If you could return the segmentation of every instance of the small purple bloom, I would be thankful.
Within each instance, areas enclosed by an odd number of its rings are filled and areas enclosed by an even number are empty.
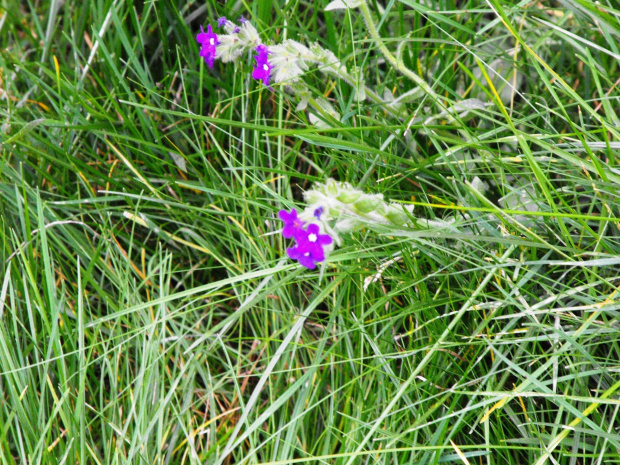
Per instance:
[[[305,222],[298,218],[297,209],[292,209],[290,213],[284,210],[280,210],[278,213],[279,218],[285,223],[282,232],[283,238],[289,238],[294,237],[297,232],[302,230],[302,229],[305,224]]]
[[[239,21],[239,23],[243,24],[248,20],[242,15],[241,15],[238,21]]]
[[[313,215],[314,217],[320,220],[320,218],[324,211],[324,208],[321,206],[314,210]]]
[[[286,252],[291,259],[296,260],[303,266],[309,269],[316,269],[316,262],[320,262],[324,259],[324,255],[318,256],[313,255],[311,251],[299,245],[292,248],[288,248]]]
[[[267,47],[262,44],[255,48],[258,53],[259,54],[254,56],[256,63],[255,67],[253,70],[252,77],[257,80],[262,80],[265,86],[269,86],[269,82],[272,66],[268,60],[268,54],[270,53]]]
[[[209,68],[213,68],[215,57],[216,52],[216,48],[219,43],[217,38],[217,34],[213,33],[211,25],[209,23],[208,28],[206,34],[201,25],[201,32],[197,35],[196,39],[201,46],[201,50],[199,56],[204,57],[205,61]]]
[[[317,261],[322,261],[324,257],[323,245],[331,245],[333,241],[332,237],[326,234],[320,234],[320,229],[318,225],[314,224],[310,224],[306,230],[299,230],[295,232],[294,237],[299,247],[306,251],[310,252],[311,256]]]
[[[226,17],[222,16],[224,17],[219,18],[217,22],[219,28],[221,28],[225,26],[228,21],[227,21]]]
[[[308,225],[307,229],[303,229],[305,222],[300,219],[296,209],[292,209],[291,211],[281,210],[278,213],[279,218],[285,223],[282,232],[283,237],[288,238],[294,237],[296,243],[295,247],[286,249],[287,254],[291,259],[296,260],[303,266],[309,269],[316,269],[316,262],[322,262],[325,258],[325,252],[323,247],[333,243],[332,237],[326,234],[321,234],[319,225],[313,223]]]

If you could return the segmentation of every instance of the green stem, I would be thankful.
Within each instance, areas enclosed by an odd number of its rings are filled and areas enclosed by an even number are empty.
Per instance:
[[[334,64],[326,64],[313,56],[309,55],[304,57],[304,60],[320,65],[319,68],[324,73],[335,77],[341,79],[351,86],[357,89],[358,84],[354,78],[341,66],[339,67]],[[400,119],[404,119],[407,116],[395,108],[390,106],[388,102],[384,101],[374,90],[363,83],[366,95],[373,103],[381,105],[394,116]]]
[[[410,79],[432,98],[444,111],[448,109],[443,105],[441,97],[419,76],[406,67],[402,61],[397,59],[389,50],[385,45],[373,21],[370,10],[367,4],[366,0],[362,0],[362,1],[359,7],[370,34],[387,61],[397,70]]]

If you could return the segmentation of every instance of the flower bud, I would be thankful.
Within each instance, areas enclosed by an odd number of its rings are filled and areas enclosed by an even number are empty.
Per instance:
[[[340,201],[347,204],[353,203],[360,198],[361,194],[360,192],[343,191],[338,194],[336,198]]]
[[[365,196],[356,202],[355,201],[354,207],[358,212],[363,213],[369,213],[375,211],[381,205],[382,199],[375,196]]]
[[[398,226],[401,226],[405,224],[409,221],[409,217],[404,211],[394,208],[390,208],[385,215],[385,217],[389,222],[394,224]]]

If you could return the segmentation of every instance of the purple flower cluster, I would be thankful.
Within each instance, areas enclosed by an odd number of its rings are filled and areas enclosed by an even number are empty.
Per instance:
[[[217,53],[217,47],[221,44],[217,34],[213,32],[211,24],[208,24],[206,33],[201,25],[201,32],[196,37],[197,42],[201,45],[199,56],[204,58],[205,62],[209,68],[213,68],[215,59],[220,57]],[[269,61],[269,56],[270,52],[267,46],[260,44],[254,47],[255,41],[251,47],[258,53],[254,57],[256,63],[253,69],[252,76],[255,80],[262,81],[264,85],[273,90],[269,83],[272,72],[272,65]],[[221,36],[222,40],[233,37],[237,38],[242,37],[248,26],[245,18],[241,17],[240,20],[242,27],[232,27],[235,25],[222,16],[217,22],[218,27],[225,29],[233,34]],[[252,26],[252,30],[256,33],[256,31]],[[240,45],[244,41],[239,41]],[[242,31],[245,26],[246,28]]]
[[[305,222],[299,218],[296,209],[292,209],[291,212],[280,210],[277,216],[285,223],[281,234],[286,238],[294,238],[296,245],[286,250],[287,254],[291,259],[296,260],[303,266],[309,269],[316,269],[316,263],[325,260],[325,255],[324,246],[330,245],[333,241],[332,237],[326,234],[320,234],[320,229],[318,225],[313,223],[308,225],[306,229],[304,229]]]
[[[257,53],[254,57],[256,64],[253,70],[252,76],[254,79],[263,81],[264,85],[269,86],[269,81],[272,67],[268,60],[268,56],[270,52],[266,46],[261,44],[256,49]]]
[[[209,23],[206,34],[201,25],[201,32],[197,35],[196,39],[201,46],[201,50],[198,56],[204,57],[205,61],[209,68],[213,68],[214,62],[216,55],[216,49],[219,42],[217,36],[217,34],[212,32],[212,27]],[[219,20],[217,24],[220,24]]]

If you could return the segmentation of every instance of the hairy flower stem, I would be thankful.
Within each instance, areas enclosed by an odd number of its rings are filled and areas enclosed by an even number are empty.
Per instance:
[[[390,105],[386,105],[386,101],[377,94],[371,88],[364,84],[361,84],[364,86],[364,90],[367,97],[374,103],[381,106],[395,117],[402,119],[406,118],[406,115]],[[339,75],[344,81],[357,88],[357,86],[353,77],[347,74],[346,76]]]
[[[442,110],[448,111],[443,103],[441,97],[419,76],[406,67],[402,61],[397,59],[388,49],[384,44],[382,39],[375,25],[369,8],[366,0],[362,0],[359,7],[362,13],[363,18],[370,34],[387,61],[397,70],[410,79],[432,98]]]
[[[321,62],[316,60],[314,56],[310,55],[307,55],[302,57],[308,61],[324,66],[319,66],[319,70],[326,74],[336,78],[341,79],[352,87],[357,89],[360,84],[356,80],[347,70],[334,64],[330,64],[326,65]],[[381,106],[395,117],[402,119],[406,118],[407,115],[392,106],[386,104],[386,101],[382,98],[371,88],[362,82],[361,84],[364,88],[364,93],[373,103]]]

